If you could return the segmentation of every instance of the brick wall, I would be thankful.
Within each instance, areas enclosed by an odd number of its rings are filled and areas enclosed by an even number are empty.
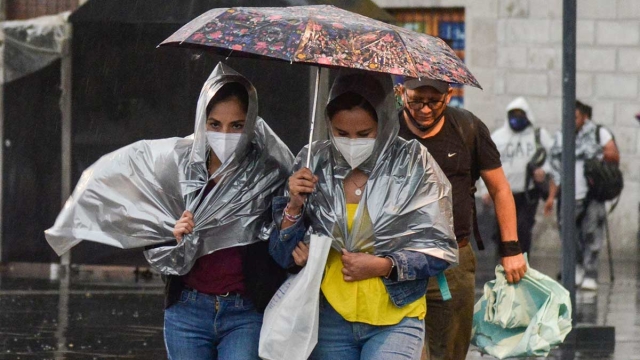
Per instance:
[[[465,107],[479,115],[492,130],[503,124],[505,105],[517,96],[526,96],[541,125],[554,132],[561,128],[562,106],[562,0],[373,0],[382,8],[396,8],[464,7],[466,24],[466,63],[483,86],[485,91],[467,87],[465,91]],[[577,98],[594,107],[594,120],[607,125],[613,131],[622,154],[622,166],[625,176],[625,188],[618,208],[610,218],[610,224],[614,248],[620,256],[635,256],[637,244],[636,237],[638,230],[638,209],[640,198],[640,126],[633,116],[640,111],[640,0],[579,0],[577,30]],[[550,250],[560,249],[555,219],[540,219],[536,229],[538,246]]]

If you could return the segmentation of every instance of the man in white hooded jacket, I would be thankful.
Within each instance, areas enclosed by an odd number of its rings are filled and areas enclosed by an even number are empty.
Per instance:
[[[557,189],[553,180],[547,174],[551,174],[550,151],[553,144],[553,139],[546,130],[535,126],[535,117],[524,97],[519,97],[510,102],[506,109],[506,117],[504,125],[492,133],[491,137],[500,152],[500,159],[506,176],[512,190],[516,206],[518,238],[523,252],[530,253],[533,229],[539,198],[545,198],[544,213],[546,217],[552,213],[554,200]],[[491,197],[487,194],[482,197],[485,204],[491,204]]]

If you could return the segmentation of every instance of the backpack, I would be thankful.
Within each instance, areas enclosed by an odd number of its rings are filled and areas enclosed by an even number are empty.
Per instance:
[[[526,166],[525,185],[525,198],[530,203],[538,201],[538,197],[531,199],[528,190],[530,185],[533,180],[533,174],[536,169],[542,167],[546,161],[547,155],[546,149],[542,146],[540,138],[540,128],[534,128],[534,135],[536,151]],[[534,182],[534,185],[537,190],[538,196],[544,200],[548,199],[551,179],[550,174],[546,174],[543,182],[541,183]]]
[[[584,161],[584,172],[588,187],[588,198],[601,202],[612,200],[619,197],[624,185],[622,172],[619,168],[618,164],[599,160],[595,158]],[[600,133],[601,125],[597,125],[596,130],[596,142],[600,146]],[[612,133],[612,137],[615,144],[615,140]]]
[[[477,210],[475,200],[475,193],[477,189],[475,184],[480,177],[480,170],[478,166],[478,156],[476,143],[477,133],[477,126],[476,122],[481,121],[470,112],[463,109],[456,109],[456,111],[450,111],[448,120],[451,120],[464,142],[465,146],[469,152],[471,159],[471,169],[470,169],[472,181],[470,185],[470,195],[472,198],[472,216],[473,234],[479,250],[484,250],[485,248],[479,229],[477,218]],[[454,108],[447,108],[452,110]]]

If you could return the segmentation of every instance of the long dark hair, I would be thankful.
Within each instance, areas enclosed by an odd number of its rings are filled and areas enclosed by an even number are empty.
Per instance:
[[[226,101],[232,98],[236,98],[239,102],[245,113],[248,111],[248,93],[245,87],[241,83],[235,82],[231,82],[222,86],[209,102],[206,109],[207,116],[211,111],[213,107],[219,103]]]
[[[351,110],[357,107],[362,109],[368,113],[377,123],[378,121],[377,113],[375,109],[364,97],[354,92],[350,91],[342,94],[337,97],[328,103],[326,107],[326,113],[329,119],[331,119],[339,112],[345,110]]]

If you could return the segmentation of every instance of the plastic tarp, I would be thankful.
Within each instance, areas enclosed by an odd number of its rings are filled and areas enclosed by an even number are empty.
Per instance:
[[[458,249],[454,234],[450,183],[427,149],[415,141],[407,141],[397,136],[399,126],[392,89],[391,75],[342,70],[332,87],[329,98],[331,100],[345,93],[353,92],[363,97],[375,108],[378,119],[378,131],[372,154],[357,168],[369,175],[353,223],[351,231],[347,230],[344,186],[343,181],[352,170],[335,145],[335,139],[329,130],[331,140],[317,141],[311,145],[310,169],[319,178],[315,191],[309,197],[305,210],[313,232],[332,238],[334,249],[383,255],[402,249],[416,251],[442,259],[452,264],[458,264]],[[308,145],[298,155],[294,164],[294,172],[306,163]],[[330,120],[325,117],[325,125],[330,129]]]
[[[2,22],[5,40],[4,49],[4,67],[5,75],[4,82],[10,82],[40,70],[63,56],[65,42],[71,38],[71,28],[68,19],[70,12],[65,12],[55,15],[45,16],[27,20]]]
[[[154,247],[144,252],[147,260],[154,270],[169,275],[185,275],[199,257],[230,247],[247,245],[268,239],[272,225],[271,198],[280,193],[291,168],[293,157],[286,146],[258,115],[257,92],[248,80],[224,64],[219,64],[204,84],[197,105],[194,135],[189,137],[139,141],[104,156],[85,171],[52,228],[45,231],[45,236],[51,247],[60,255],[84,240],[122,248]],[[206,163],[209,150],[206,133],[207,106],[216,93],[226,84],[233,82],[242,84],[250,95],[246,121],[240,141],[232,154],[217,171],[209,176]],[[195,226],[192,233],[186,234],[178,245],[171,231],[185,209],[194,213]],[[212,179],[216,179],[216,186],[207,194],[205,187]]]
[[[552,348],[562,343],[571,329],[571,302],[569,292],[556,281],[530,267],[522,280],[516,284],[509,284],[506,279],[503,267],[499,265],[495,269],[496,279],[488,282],[484,286],[484,296],[475,304],[473,321],[472,344],[478,347],[481,352],[503,359],[509,357],[546,356]]]

